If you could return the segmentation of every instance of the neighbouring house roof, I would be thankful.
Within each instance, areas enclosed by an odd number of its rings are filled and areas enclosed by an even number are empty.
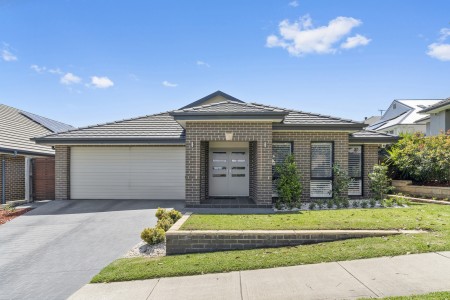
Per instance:
[[[194,107],[199,106],[206,104],[208,104],[208,102],[213,101],[214,101],[216,97],[218,103],[224,100],[230,100],[236,102],[245,103],[245,102],[234,97],[219,90],[215,92],[206,96],[187,105],[179,109],[181,110]]]
[[[414,122],[417,124],[423,124],[421,125],[428,123],[426,122],[430,122],[430,116],[428,115]]]
[[[216,120],[242,118],[253,120],[260,120],[265,118],[276,121],[273,125],[273,130],[333,130],[354,132],[362,129],[365,125],[359,122],[330,116],[287,109],[255,103],[244,103],[240,101],[227,100],[198,106],[184,108],[164,113],[97,125],[80,128],[59,133],[35,138],[38,143],[51,144],[82,144],[86,143],[121,144],[183,144],[185,140],[185,131],[181,124],[187,120]]]
[[[362,122],[365,124],[369,125],[369,126],[377,122],[381,119],[381,116],[370,116],[372,117],[368,117]]]
[[[448,99],[443,100],[432,105],[420,111],[420,113],[436,113],[441,111],[444,110],[450,109],[450,98],[446,98]]]
[[[428,107],[437,103],[442,100],[422,99],[418,100],[394,100],[390,107],[381,118],[380,120],[367,127],[368,130],[384,130],[391,127],[399,125],[419,125],[415,122],[424,117],[419,112]],[[408,109],[401,110],[398,114],[393,114],[392,108],[395,103],[404,104],[402,105]]]
[[[398,141],[399,137],[394,135],[368,130],[363,130],[350,134],[349,138],[349,142],[352,143],[377,143],[385,144],[394,143]]]
[[[0,104],[0,152],[9,153],[15,153],[23,155],[54,155],[54,151],[51,147],[44,145],[39,145],[30,139],[36,136],[48,135],[58,131],[59,128],[60,130],[74,128],[69,125],[20,110],[6,105]]]

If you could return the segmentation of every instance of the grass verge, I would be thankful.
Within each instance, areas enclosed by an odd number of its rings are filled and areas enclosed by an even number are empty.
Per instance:
[[[258,269],[336,261],[341,261],[377,257],[450,250],[450,207],[427,204],[418,204],[406,209],[347,210],[327,211],[316,211],[298,214],[271,215],[277,218],[284,217],[287,224],[294,226],[295,222],[290,220],[299,216],[301,220],[295,229],[422,229],[426,229],[431,231],[423,234],[357,239],[293,247],[289,247],[235,251],[169,256],[157,258],[130,258],[118,259],[106,267],[92,279],[91,283],[122,281],[214,273]],[[332,213],[336,213],[341,217],[340,221]],[[259,216],[253,214],[251,218]],[[361,227],[354,227],[357,223]]]
[[[404,296],[388,297],[382,298],[379,300],[450,300],[450,292],[432,292],[434,293],[430,293],[421,295]],[[373,300],[373,298],[362,298],[358,300],[367,300],[371,299]]]

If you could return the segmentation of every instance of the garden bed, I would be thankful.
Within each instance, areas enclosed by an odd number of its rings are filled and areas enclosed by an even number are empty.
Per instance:
[[[23,208],[21,209],[15,209],[15,211],[10,211],[2,209],[0,209],[0,225],[12,220],[13,219],[31,210],[31,208]]]

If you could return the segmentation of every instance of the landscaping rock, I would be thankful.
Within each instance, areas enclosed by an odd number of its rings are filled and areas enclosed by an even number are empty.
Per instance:
[[[154,257],[165,256],[166,254],[166,246],[165,242],[153,245],[150,245],[144,242],[141,242],[136,245],[124,255],[124,258],[143,257]]]

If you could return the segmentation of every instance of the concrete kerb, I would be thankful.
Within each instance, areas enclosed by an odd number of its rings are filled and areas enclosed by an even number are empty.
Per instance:
[[[193,213],[187,211],[166,233],[166,251],[167,255],[178,254],[207,252],[231,250],[254,249],[259,248],[289,246],[294,246],[356,238],[389,236],[403,234],[415,234],[427,232],[419,230],[180,230],[181,227]]]

